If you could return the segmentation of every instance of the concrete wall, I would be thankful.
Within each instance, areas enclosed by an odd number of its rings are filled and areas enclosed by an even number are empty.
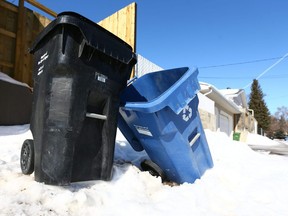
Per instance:
[[[257,127],[257,122],[255,118],[248,112],[244,112],[246,113],[242,113],[236,116],[235,117],[235,132],[237,132],[241,133],[240,137],[240,141],[246,142],[247,134],[250,133],[257,133],[256,129]]]
[[[203,128],[206,129],[210,129],[212,131],[216,131],[216,117],[215,115],[208,112],[204,110],[200,109],[198,109],[199,113]]]

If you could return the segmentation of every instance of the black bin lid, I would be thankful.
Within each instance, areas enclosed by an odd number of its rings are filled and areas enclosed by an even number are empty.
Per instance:
[[[69,11],[67,11],[58,14],[57,18],[54,20],[47,26],[44,29],[37,37],[29,50],[32,54],[38,50],[38,45],[42,42],[49,42],[49,35],[56,28],[60,26],[71,25],[77,27],[82,34],[88,45],[106,55],[123,63],[128,64],[137,60],[132,50],[131,46],[118,37],[99,25],[85,17],[77,13]]]

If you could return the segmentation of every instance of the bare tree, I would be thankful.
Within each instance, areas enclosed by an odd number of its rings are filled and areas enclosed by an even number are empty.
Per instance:
[[[267,135],[270,137],[282,138],[288,135],[288,108],[284,106],[280,107],[278,107],[276,112],[275,112],[274,116],[271,116],[270,120],[271,122],[270,126],[267,132]]]
[[[276,112],[275,115],[276,118],[279,119],[282,117],[286,120],[284,121],[288,121],[288,107],[282,106],[283,107],[278,107]]]

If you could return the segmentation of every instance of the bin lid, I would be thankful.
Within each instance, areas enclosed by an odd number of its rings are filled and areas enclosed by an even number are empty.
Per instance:
[[[44,29],[37,37],[28,51],[33,54],[37,50],[40,43],[45,40],[49,40],[49,34],[59,26],[62,25],[72,25],[78,28],[82,34],[87,44],[100,52],[126,64],[130,63],[132,61],[136,61],[136,55],[132,51],[131,46],[121,39],[104,28],[94,22],[83,16],[77,13],[69,11],[67,11],[58,14],[57,18],[54,20],[47,26]]]
[[[178,68],[167,70],[160,71],[146,74],[135,81],[131,84],[132,88],[129,85],[122,94],[122,102],[124,105],[124,109],[150,113],[156,112],[162,109],[167,106],[171,108],[176,114],[179,114],[186,106],[190,101],[194,99],[196,95],[200,88],[199,83],[197,78],[198,74],[198,69],[194,67],[191,71],[188,67],[181,67],[183,68]],[[144,76],[150,76],[154,73],[166,73],[165,75],[169,76],[169,74],[178,72],[185,72],[172,86],[155,98],[144,102],[142,101],[126,101],[126,96],[130,94],[130,88],[135,89],[133,85],[136,85],[137,82],[140,83],[144,81]]]

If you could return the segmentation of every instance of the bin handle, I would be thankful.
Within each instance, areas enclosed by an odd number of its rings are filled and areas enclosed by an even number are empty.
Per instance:
[[[189,144],[190,144],[191,147],[197,140],[200,136],[200,133],[197,133],[193,139],[191,140]]]
[[[103,120],[107,120],[107,116],[105,115],[98,114],[94,113],[86,113],[86,117],[98,119]]]
[[[136,77],[135,75],[134,77],[129,80],[128,79],[127,86],[128,86],[138,79],[137,75]]]

